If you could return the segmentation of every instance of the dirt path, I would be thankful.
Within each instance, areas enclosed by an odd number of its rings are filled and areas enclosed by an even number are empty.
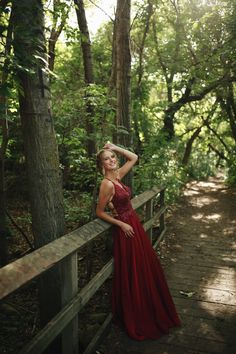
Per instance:
[[[161,259],[174,301],[182,320],[182,327],[173,331],[167,336],[158,341],[151,341],[137,342],[130,339],[124,334],[112,327],[111,331],[97,352],[103,354],[113,353],[152,354],[193,354],[216,353],[231,354],[236,353],[236,224],[236,189],[229,189],[220,178],[211,178],[206,182],[193,182],[188,185],[183,196],[167,221],[168,230],[165,239],[161,246]]]

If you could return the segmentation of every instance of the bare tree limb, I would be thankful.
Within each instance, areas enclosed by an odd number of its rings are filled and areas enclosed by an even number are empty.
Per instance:
[[[53,7],[53,26],[51,30],[48,47],[48,51],[49,55],[48,63],[50,71],[53,72],[54,68],[55,56],[55,50],[56,44],[61,33],[65,25],[69,12],[70,8],[69,5],[67,9],[63,14],[62,12],[61,21],[59,25],[57,25],[58,17],[57,12],[57,8],[60,4],[60,0],[59,1],[54,0]]]
[[[216,131],[211,127],[209,122],[207,122],[206,125],[209,130],[215,135],[224,147],[228,153],[229,151],[230,153],[230,148],[228,147],[224,141]]]
[[[91,3],[104,13],[114,24],[114,19],[103,9],[93,1],[91,0],[88,1]]]
[[[208,146],[211,150],[215,152],[220,158],[225,160],[228,161],[230,160],[225,156],[223,152],[221,152],[211,144],[209,142]]]
[[[26,234],[24,232],[18,225],[14,220],[10,214],[6,209],[5,211],[6,215],[7,215],[11,222],[14,226],[21,234],[24,238],[28,244],[31,250],[34,250],[34,246],[33,245]]]

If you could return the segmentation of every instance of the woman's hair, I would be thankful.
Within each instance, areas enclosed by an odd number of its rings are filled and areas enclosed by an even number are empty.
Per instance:
[[[103,149],[99,150],[97,154],[96,155],[96,161],[97,167],[100,173],[103,174],[104,174],[103,172],[102,157],[103,153],[107,151],[108,151],[115,155],[117,159],[118,162],[118,158],[117,155],[113,150],[109,149],[105,148],[107,149]]]

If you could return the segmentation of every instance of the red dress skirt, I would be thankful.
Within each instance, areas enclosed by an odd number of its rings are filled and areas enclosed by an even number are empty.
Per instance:
[[[113,197],[112,202],[118,214],[117,218],[132,226],[135,233],[134,237],[126,237],[120,227],[115,226],[114,231],[114,247],[113,251],[114,259],[114,272],[112,290],[112,309],[114,322],[124,327],[128,335],[135,340],[153,339],[157,339],[168,333],[170,328],[176,326],[180,325],[180,320],[176,311],[160,262],[140,221],[130,202],[130,189],[119,181],[120,186],[114,182],[115,194]]]

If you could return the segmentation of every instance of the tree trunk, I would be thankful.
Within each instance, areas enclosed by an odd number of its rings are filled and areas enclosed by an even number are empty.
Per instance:
[[[65,25],[68,15],[70,8],[71,7],[66,4],[62,4],[61,0],[53,0],[53,21],[49,39],[48,42],[48,64],[50,71],[54,72],[55,56],[55,52],[56,44],[61,33]],[[58,24],[58,20],[60,20],[59,26]]]
[[[174,6],[176,14],[175,35],[175,49],[174,62],[168,67],[162,54],[160,49],[157,32],[156,25],[156,21],[154,16],[153,19],[153,30],[155,46],[157,57],[165,79],[167,96],[168,106],[164,113],[164,117],[163,121],[164,125],[162,130],[167,140],[171,140],[175,136],[174,123],[174,119],[176,111],[175,112],[175,107],[173,104],[173,83],[174,77],[176,73],[176,67],[175,62],[178,61],[180,49],[181,41],[181,26],[178,5],[174,2],[171,4]]]
[[[127,147],[131,146],[131,142],[130,115],[130,95],[131,89],[130,85],[131,73],[131,64],[130,41],[130,20],[131,0],[117,0],[116,21],[116,89],[117,99],[116,116],[117,138],[117,143]],[[130,173],[125,181],[130,187],[132,183],[132,179]]]
[[[1,104],[0,118],[2,130],[2,140],[0,150],[0,267],[6,265],[8,261],[8,254],[7,237],[9,233],[7,226],[5,209],[6,207],[5,184],[5,155],[8,142],[8,128],[6,114],[6,97],[0,97],[0,106]]]
[[[202,126],[198,128],[197,128],[193,134],[191,136],[186,145],[185,152],[182,161],[182,163],[185,167],[188,164],[189,158],[191,154],[192,148],[192,146],[195,140],[196,140],[200,133],[202,128]]]
[[[7,228],[5,212],[5,201],[4,180],[4,162],[1,158],[0,160],[0,210],[0,267],[1,267],[7,264],[8,258],[7,235]]]
[[[116,82],[117,100],[116,119],[118,143],[119,143],[127,147],[131,145],[130,124],[130,79],[131,65],[130,42],[130,0],[117,0],[116,23],[116,58],[117,62],[116,69]]]
[[[213,105],[211,110],[210,110],[206,119],[204,119],[203,124],[195,130],[193,134],[191,136],[186,145],[185,152],[182,160],[182,164],[185,166],[187,165],[191,154],[192,148],[194,142],[198,137],[201,132],[201,130],[203,126],[207,126],[211,130],[209,121],[213,116],[218,104],[219,100],[217,98],[215,102]],[[216,131],[215,134],[217,134]]]
[[[226,108],[228,115],[229,118],[232,135],[233,138],[236,144],[236,106],[234,96],[233,88],[233,84],[231,83],[229,83],[228,88],[228,93],[227,97]]]
[[[85,84],[88,86],[94,82],[93,67],[92,54],[90,37],[87,22],[84,6],[83,0],[74,0],[78,23],[81,34],[81,45],[83,57],[84,70]],[[87,113],[86,122],[86,128],[88,135],[88,143],[87,145],[88,155],[92,157],[96,151],[96,146],[94,136],[94,125],[93,118],[95,113],[92,105],[91,105],[89,96],[90,96],[89,89],[86,95],[86,109]]]
[[[33,234],[36,248],[40,247],[61,236],[65,231],[62,189],[57,147],[50,104],[49,82],[45,67],[46,57],[46,47],[44,33],[43,5],[41,0],[14,0],[13,4],[14,32],[14,47],[15,59],[18,65],[18,77],[20,88],[19,95],[20,111],[28,173],[31,204]],[[58,266],[47,272],[40,278],[39,287],[41,325],[45,325],[61,308],[65,299],[63,298],[65,290],[68,291],[68,286],[64,291],[63,286],[65,275],[68,279],[72,273],[73,264],[69,264],[67,273]],[[47,353],[61,354],[62,343],[60,337],[48,347]],[[69,349],[67,353],[73,353]]]
[[[117,48],[116,47],[117,27],[117,21],[115,16],[115,18],[113,27],[112,48],[112,61],[111,74],[109,79],[108,90],[109,102],[114,111],[116,111],[116,90],[117,70],[117,56],[116,52]],[[112,139],[115,144],[119,143],[118,142],[117,131],[116,127],[112,132]],[[115,115],[113,122],[115,128],[117,123],[116,117]]]
[[[5,179],[5,156],[8,143],[8,137],[7,104],[7,96],[3,93],[0,97],[0,124],[2,132],[2,139],[0,149],[0,267],[6,265],[8,261],[8,253],[7,236],[9,235],[9,231],[7,226],[5,209],[6,209]],[[5,58],[1,78],[1,87],[5,88],[7,84],[8,74],[9,56],[11,51],[12,39],[12,13],[11,13],[8,26],[6,38],[5,49]]]
[[[134,140],[135,150],[138,155],[141,153],[142,143],[139,132],[140,132],[141,119],[145,119],[144,125],[148,125],[144,114],[142,114],[142,107],[144,103],[142,91],[142,87],[144,68],[144,52],[147,36],[149,32],[150,26],[150,20],[153,13],[153,5],[149,0],[145,9],[145,16],[143,20],[144,24],[144,28],[143,33],[139,47],[138,59],[137,76],[137,84],[134,91],[134,95],[135,99],[133,103],[133,110],[134,114],[133,117],[134,135],[135,139]]]

